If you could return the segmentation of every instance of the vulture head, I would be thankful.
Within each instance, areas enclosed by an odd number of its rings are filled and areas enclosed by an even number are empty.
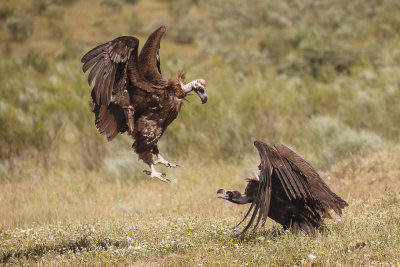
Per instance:
[[[193,91],[199,96],[202,102],[202,104],[205,104],[207,101],[206,87],[206,83],[204,79],[197,79],[192,81],[187,84],[183,85],[183,89],[186,95]]]
[[[258,189],[259,181],[258,175],[255,173],[251,173],[251,177],[247,179],[248,183],[246,187],[245,191],[243,194],[237,190],[233,190],[219,189],[216,194],[223,194],[218,197],[220,198],[231,202],[237,204],[245,204],[253,202],[257,194]]]

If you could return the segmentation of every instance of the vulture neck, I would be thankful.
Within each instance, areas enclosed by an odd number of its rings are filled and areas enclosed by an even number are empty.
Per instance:
[[[228,200],[230,201],[237,204],[246,204],[251,202],[246,195],[242,195],[240,198]]]
[[[187,95],[194,90],[195,86],[195,84],[196,80],[192,81],[184,85],[182,85],[182,89],[184,90],[185,96]]]

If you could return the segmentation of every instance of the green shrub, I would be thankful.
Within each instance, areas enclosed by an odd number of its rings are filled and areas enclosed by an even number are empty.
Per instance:
[[[4,4],[0,5],[0,21],[2,21],[6,20],[6,19],[14,14],[15,7],[11,5],[7,4]]]
[[[122,9],[122,5],[120,1],[114,0],[100,0],[100,4],[105,7],[114,9],[120,11]]]
[[[49,5],[45,11],[43,13],[44,16],[50,19],[55,20],[60,20],[62,19],[64,15],[64,11],[63,8],[53,4],[51,5]]]
[[[324,164],[327,164],[346,156],[350,153],[356,153],[363,149],[364,150],[378,149],[383,143],[382,139],[374,133],[364,130],[357,131],[346,125],[336,118],[328,116],[316,116],[309,122],[312,139],[311,138],[314,149],[321,159]]]
[[[51,0],[51,2],[58,5],[69,6],[79,1],[80,0]]]
[[[8,29],[11,34],[12,38],[12,40],[19,41],[21,42],[26,40],[32,35],[33,27],[33,22],[28,19],[14,16],[7,19],[6,23]]]
[[[46,55],[42,54],[41,53],[39,49],[35,47],[31,47],[29,50],[29,51],[26,58],[26,62],[29,66],[30,64],[34,69],[40,73],[44,73],[47,70],[49,63]]]
[[[124,1],[130,4],[135,4],[139,3],[140,0],[126,0]]]
[[[32,0],[31,3],[31,9],[32,9],[34,13],[38,14],[42,14],[47,8],[48,4],[48,0]]]

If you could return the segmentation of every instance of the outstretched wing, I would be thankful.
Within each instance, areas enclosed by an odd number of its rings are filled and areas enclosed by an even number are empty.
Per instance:
[[[312,199],[312,194],[310,190],[310,187],[305,178],[295,173],[290,165],[285,159],[280,156],[280,154],[271,147],[260,141],[255,141],[254,144],[258,150],[260,155],[261,161],[259,168],[260,168],[260,177],[258,191],[256,197],[242,221],[243,222],[250,213],[253,212],[251,217],[243,232],[247,231],[251,226],[258,215],[258,217],[254,229],[257,227],[261,220],[265,223],[268,215],[272,188],[272,176],[279,178],[280,186],[281,186],[289,199],[302,199],[306,202],[306,199]]]
[[[327,185],[309,163],[293,151],[287,147],[281,144],[276,144],[274,145],[278,152],[289,164],[291,168],[291,173],[299,177],[303,180],[305,179],[310,186],[312,193],[312,197],[317,200],[321,204],[317,208],[325,217],[329,218],[331,217],[328,211],[332,209],[338,214],[342,214],[341,210],[349,204],[342,199],[333,192],[330,189]]]
[[[146,81],[141,74],[138,65],[138,49],[139,41],[137,38],[129,36],[122,36],[99,46],[91,50],[82,57],[83,69],[84,73],[93,66],[88,77],[89,86],[95,78],[95,84],[93,89],[95,97],[95,103],[99,105],[109,105],[112,101],[113,93],[117,93],[123,91],[129,79],[134,86],[149,92],[154,92],[154,85]]]
[[[125,116],[122,108],[114,103],[110,103],[108,106],[104,105],[97,105],[91,102],[91,108],[95,115],[95,125],[100,134],[106,136],[108,141],[111,141],[118,133],[122,133],[126,131],[128,127],[127,126]]]
[[[264,146],[265,144],[259,141],[255,141],[254,144],[258,150],[260,155],[261,161],[259,168],[260,168],[259,184],[256,197],[240,224],[248,217],[251,212],[253,212],[249,221],[242,233],[246,232],[251,226],[255,220],[258,214],[258,218],[254,227],[255,230],[262,218],[263,222],[265,222],[267,218],[269,210],[271,195],[271,182],[273,170],[273,166],[270,158]]]
[[[139,64],[140,70],[144,78],[150,82],[164,87],[167,83],[162,77],[160,66],[160,58],[159,54],[160,42],[162,37],[166,30],[166,26],[162,26],[156,30],[149,36],[140,53],[139,58]]]

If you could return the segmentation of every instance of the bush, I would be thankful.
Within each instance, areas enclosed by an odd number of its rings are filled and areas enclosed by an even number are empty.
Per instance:
[[[46,55],[42,54],[41,53],[39,49],[35,47],[31,47],[29,50],[29,51],[26,58],[26,62],[29,66],[30,64],[34,69],[40,73],[44,73],[47,70],[49,63]]]
[[[31,3],[31,9],[32,9],[34,13],[38,14],[42,14],[47,8],[48,4],[48,1],[46,0],[32,0]]]
[[[116,0],[100,0],[100,4],[105,7],[110,8],[112,8],[119,11],[122,9],[122,5],[121,2],[120,2]]]
[[[33,26],[32,21],[29,20],[25,18],[19,17],[15,17],[15,16],[7,19],[6,23],[8,29],[11,34],[13,40],[21,42],[27,40],[32,34],[33,30]]]
[[[6,19],[14,14],[14,11],[15,7],[11,5],[5,4],[1,5],[0,6],[0,21],[2,21],[6,20]]]
[[[79,1],[80,0],[51,0],[52,2],[53,3],[57,5],[69,6]]]
[[[51,6],[50,4],[43,14],[46,17],[53,20],[60,20],[62,19],[64,15],[64,9],[56,5],[52,4]]]
[[[140,0],[126,0],[124,1],[130,4],[135,4],[139,3]]]
[[[372,150],[376,149],[382,145],[382,139],[377,135],[371,132],[364,130],[356,131],[343,123],[336,118],[328,116],[316,116],[310,121],[309,125],[312,136],[312,142],[314,149],[321,159],[323,164],[327,164],[346,156],[350,153],[358,153],[361,149],[366,150]]]

